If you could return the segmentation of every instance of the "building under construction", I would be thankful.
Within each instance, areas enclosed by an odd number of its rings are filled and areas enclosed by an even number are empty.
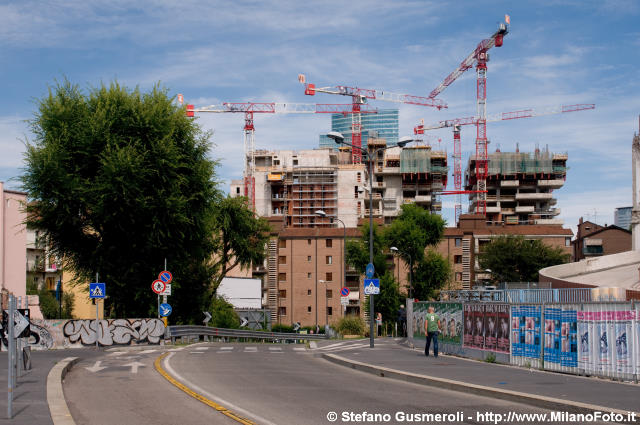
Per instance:
[[[295,151],[272,151],[260,150],[255,152],[255,207],[258,214],[264,217],[282,217],[284,227],[334,227],[332,220],[337,218],[343,221],[347,227],[356,227],[360,218],[369,217],[370,210],[375,218],[383,218],[387,223],[399,214],[401,205],[405,203],[415,203],[433,212],[440,212],[442,205],[435,194],[446,187],[448,170],[446,151],[434,151],[427,144],[413,147],[394,147],[381,151],[373,158],[373,195],[370,200],[368,164],[353,164],[350,148],[341,148],[337,151],[322,149]],[[386,146],[386,140],[379,138],[370,138],[368,144],[370,152]],[[241,180],[233,180],[231,187],[232,197],[243,194]],[[318,209],[326,212],[325,218],[315,214]]]
[[[486,193],[486,220],[491,224],[563,224],[562,220],[557,218],[561,210],[555,206],[557,202],[553,195],[553,190],[561,188],[564,184],[567,170],[566,163],[568,157],[567,153],[551,153],[547,148],[542,151],[538,149],[533,153],[513,152],[502,152],[498,151],[488,155],[488,165]],[[471,156],[465,174],[465,189],[471,191],[478,190],[476,174],[475,156]],[[475,212],[478,199],[478,193],[469,195],[469,212]]]

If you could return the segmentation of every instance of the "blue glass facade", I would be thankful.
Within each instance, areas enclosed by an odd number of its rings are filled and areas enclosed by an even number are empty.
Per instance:
[[[370,131],[377,132],[377,137],[385,139],[388,147],[397,145],[399,134],[399,130],[398,109],[383,109],[375,113],[361,114],[362,132],[362,147],[366,148]],[[331,127],[332,131],[337,131],[343,134],[347,143],[351,143],[351,131],[352,119],[351,115],[333,114],[331,119],[332,123]],[[334,149],[337,148],[336,144],[324,134],[319,136],[319,144],[320,148],[329,147]]]
[[[614,216],[614,224],[619,227],[629,230],[630,229],[632,212],[632,207],[621,207],[615,209]]]

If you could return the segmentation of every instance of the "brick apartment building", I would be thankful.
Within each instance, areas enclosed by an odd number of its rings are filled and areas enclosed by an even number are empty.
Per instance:
[[[628,230],[615,225],[603,226],[597,224],[590,221],[584,221],[580,218],[577,230],[576,238],[572,243],[572,261],[578,261],[587,258],[624,252],[632,250],[632,233]]]
[[[491,279],[491,275],[480,268],[478,260],[478,255],[485,244],[489,243],[493,238],[506,235],[520,235],[527,239],[538,239],[548,245],[562,248],[567,254],[571,254],[572,250],[571,241],[573,234],[572,230],[563,228],[561,224],[501,225],[490,225],[482,215],[465,214],[460,216],[458,226],[446,228],[444,237],[437,247],[439,253],[449,260],[452,267],[452,279],[447,289],[471,289],[478,281]]]

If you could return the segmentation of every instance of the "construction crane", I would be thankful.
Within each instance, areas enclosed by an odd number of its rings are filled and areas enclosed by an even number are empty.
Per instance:
[[[462,125],[477,125],[480,117],[474,116],[440,121],[426,126],[423,122],[414,128],[414,134],[423,134],[427,131],[450,127],[453,129],[454,154],[454,191],[442,192],[441,195],[457,195],[455,207],[455,219],[457,224],[461,211],[461,195],[471,193],[482,193],[478,191],[462,191],[462,166],[461,145],[460,130]],[[536,117],[564,113],[595,109],[595,104],[576,104],[572,105],[564,105],[539,108],[531,108],[493,114],[486,117],[485,122],[494,122]]]
[[[314,95],[317,93],[323,93],[346,96],[352,97],[352,162],[356,164],[362,163],[362,155],[361,151],[362,143],[362,129],[361,116],[362,108],[369,99],[424,106],[434,107],[439,110],[447,107],[446,103],[439,99],[436,99],[405,94],[400,94],[381,90],[344,86],[318,87],[314,84],[305,82],[306,79],[304,74],[299,74],[298,78],[301,83],[305,85],[305,95]]]
[[[196,113],[243,113],[245,118],[244,133],[244,145],[245,165],[243,175],[244,194],[247,198],[251,207],[255,209],[255,137],[254,114],[313,114],[322,113],[332,114],[337,113],[352,114],[352,104],[324,104],[302,103],[264,103],[246,102],[240,103],[224,102],[224,103],[195,108],[192,104],[186,104],[186,115],[193,118]],[[377,109],[364,106],[359,113],[376,113]],[[182,103],[183,97],[180,93],[177,102]]]
[[[465,72],[475,65],[477,76],[476,92],[477,96],[477,118],[475,122],[477,128],[476,147],[476,175],[478,179],[477,191],[479,195],[476,212],[486,215],[486,179],[488,171],[488,163],[486,122],[486,83],[487,63],[489,59],[488,51],[492,48],[502,46],[504,36],[508,34],[509,15],[505,15],[505,23],[500,23],[496,32],[488,38],[481,41],[470,55],[466,57],[454,71],[445,78],[443,82],[439,85],[429,94],[429,98],[433,99]],[[454,145],[454,159],[456,154]]]

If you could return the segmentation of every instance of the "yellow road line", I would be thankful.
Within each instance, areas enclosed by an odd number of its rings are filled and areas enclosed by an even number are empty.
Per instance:
[[[155,360],[154,365],[156,370],[166,379],[172,384],[187,394],[219,412],[244,425],[255,425],[255,423],[234,413],[225,407],[192,390],[175,379],[165,371],[161,364],[162,360],[170,353],[164,353]]]

